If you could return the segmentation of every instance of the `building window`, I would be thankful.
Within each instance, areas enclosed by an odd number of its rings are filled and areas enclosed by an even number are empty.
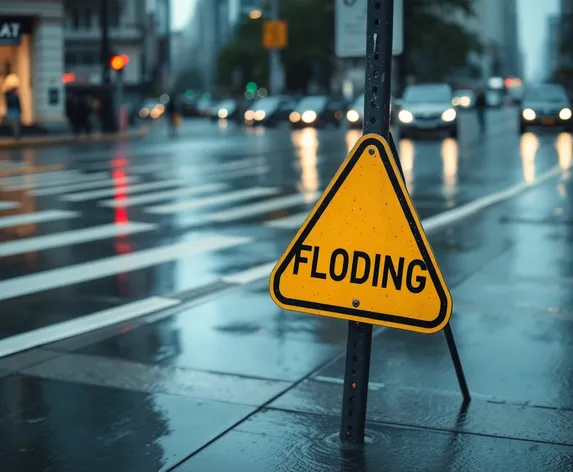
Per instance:
[[[116,3],[112,4],[114,5],[110,5],[109,10],[109,21],[110,27],[115,28],[119,27],[120,23],[121,11],[119,5]]]
[[[87,51],[79,54],[78,55],[78,64],[88,66],[94,65],[98,63],[98,54],[95,52],[91,51]]]
[[[65,53],[65,57],[64,59],[66,68],[68,67],[72,67],[77,65],[77,57],[75,53],[71,52],[67,52]]]
[[[84,8],[81,13],[81,17],[82,21],[81,22],[81,26],[86,29],[87,29],[91,28],[92,24],[92,10],[89,8]]]
[[[71,28],[76,30],[79,29],[80,23],[80,17],[78,8],[70,8],[66,10],[66,22],[67,26]]]

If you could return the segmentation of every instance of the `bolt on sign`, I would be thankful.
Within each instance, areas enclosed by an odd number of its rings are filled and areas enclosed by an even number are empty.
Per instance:
[[[267,49],[284,49],[287,45],[287,22],[280,20],[268,21],[263,22],[263,37],[262,39],[263,47]]]
[[[448,323],[452,309],[452,299],[387,142],[379,135],[369,134],[362,137],[353,148],[324,193],[273,270],[270,281],[270,294],[277,305],[285,309],[432,334],[440,330]]]

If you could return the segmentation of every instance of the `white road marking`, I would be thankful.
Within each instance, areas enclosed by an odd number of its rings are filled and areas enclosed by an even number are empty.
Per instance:
[[[559,165],[540,175],[531,183],[524,182],[480,198],[460,206],[425,219],[422,223],[426,233],[430,233],[440,230],[445,227],[475,214],[484,209],[516,196],[525,191],[541,184],[561,174],[563,170]]]
[[[185,187],[167,191],[129,197],[120,200],[112,199],[99,202],[100,206],[116,208],[119,207],[128,207],[132,206],[152,203],[182,196],[189,196],[211,191],[212,192],[226,189],[228,185],[221,183],[213,183],[195,187]]]
[[[170,187],[174,187],[184,184],[184,179],[172,179],[170,180],[166,180],[155,182],[130,185],[121,188],[121,192],[130,193],[157,190]],[[114,188],[106,189],[79,193],[75,193],[63,195],[60,199],[64,201],[75,202],[81,202],[100,198],[111,197],[115,195],[118,191],[115,187]]]
[[[145,210],[147,213],[158,214],[171,214],[179,212],[183,212],[192,209],[202,208],[207,206],[235,202],[251,198],[272,195],[279,193],[281,189],[266,187],[253,187],[253,188],[231,192],[224,194],[206,198],[187,201],[150,207]]]
[[[69,183],[57,186],[39,189],[32,192],[32,195],[37,196],[42,196],[55,195],[68,192],[72,192],[97,188],[102,187],[110,187],[116,185],[131,184],[139,181],[139,177],[133,176],[118,179],[114,179],[107,174],[104,179],[100,177],[92,181]]]
[[[62,171],[58,171],[39,173],[33,173],[15,176],[0,178],[0,186],[10,190],[19,190],[31,188],[48,185],[55,183],[63,183],[71,178],[80,175],[76,170],[66,170]]]
[[[207,173],[199,175],[199,178],[205,177],[223,179],[227,179],[245,177],[255,175],[259,175],[266,174],[270,170],[270,166],[262,165],[264,166],[247,167],[239,169],[232,169],[219,172]]]
[[[134,252],[129,254],[115,256],[18,277],[0,282],[0,300],[4,300],[80,283],[121,273],[126,273],[193,255],[232,247],[251,242],[250,238],[213,235],[196,240]]]
[[[427,234],[435,232],[469,217],[489,207],[514,197],[559,175],[564,171],[561,167],[557,166],[542,174],[532,183],[520,183],[498,192],[479,198],[476,200],[439,214],[422,220],[422,224]],[[264,278],[268,278],[276,262],[272,263],[266,263],[241,272],[224,277],[223,280],[229,283],[242,285],[254,282]],[[289,226],[283,226],[291,229],[301,227],[293,226],[296,216],[301,218],[301,225],[304,220],[301,214],[293,215]],[[281,227],[276,224],[281,220],[276,220],[274,226]]]
[[[227,210],[207,214],[205,218],[211,221],[222,222],[234,221],[267,213],[267,212],[300,205],[306,202],[312,203],[318,199],[320,195],[319,192],[311,195],[298,194],[285,196],[270,200],[237,207]]]
[[[155,229],[157,225],[145,223],[128,222],[125,224],[110,224],[69,231],[62,232],[3,243],[0,243],[0,257],[6,257],[12,255],[38,251],[65,246],[104,239],[122,235],[127,235]]]
[[[20,207],[20,202],[8,201],[0,201],[0,210],[5,210],[12,209]]]
[[[265,226],[276,228],[285,229],[298,229],[304,222],[310,213],[308,212],[303,212],[292,215],[282,218],[265,222]]]
[[[68,185],[71,184],[77,184],[83,182],[91,182],[103,179],[110,179],[109,173],[104,172],[89,174],[80,174],[76,172],[72,172],[65,175],[55,177],[52,179],[41,180],[36,182],[34,181],[26,181],[17,185],[10,186],[6,189],[10,191],[15,191],[39,189],[43,189],[47,187]]]
[[[79,212],[59,210],[46,210],[32,213],[28,213],[3,217],[0,217],[0,228],[4,228],[22,225],[39,223],[74,218],[80,216]]]
[[[12,354],[44,345],[120,323],[175,306],[181,303],[179,300],[159,297],[151,297],[134,302],[55,324],[30,331],[0,340],[0,358]]]
[[[270,277],[272,270],[276,264],[276,262],[271,262],[241,271],[228,276],[223,277],[222,281],[226,283],[244,285],[261,279]]]

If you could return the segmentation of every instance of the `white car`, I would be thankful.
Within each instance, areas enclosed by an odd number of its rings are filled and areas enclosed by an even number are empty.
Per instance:
[[[426,84],[412,85],[408,86],[401,101],[401,109],[398,114],[398,119],[400,127],[399,133],[400,137],[408,137],[416,132],[427,131],[447,131],[450,137],[457,137],[458,133],[458,119],[456,110],[452,105],[452,90],[449,85],[445,84]]]

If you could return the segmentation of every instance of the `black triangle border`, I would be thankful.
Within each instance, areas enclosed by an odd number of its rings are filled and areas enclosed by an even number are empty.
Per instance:
[[[326,313],[334,313],[358,317],[412,327],[417,327],[430,330],[436,328],[442,324],[448,314],[448,297],[422,237],[416,222],[418,218],[414,216],[407,202],[407,198],[402,190],[399,180],[401,177],[396,175],[392,166],[391,159],[379,138],[371,137],[366,137],[355,151],[321,203],[312,216],[287,255],[283,259],[274,274],[273,286],[275,298],[285,306],[307,308]],[[332,305],[311,302],[284,297],[280,291],[280,278],[312,229],[318,221],[368,146],[376,146],[379,152],[386,170],[424,261],[431,279],[434,284],[440,300],[440,311],[437,317],[432,321],[419,320],[388,314],[382,314],[350,307],[340,307]]]

